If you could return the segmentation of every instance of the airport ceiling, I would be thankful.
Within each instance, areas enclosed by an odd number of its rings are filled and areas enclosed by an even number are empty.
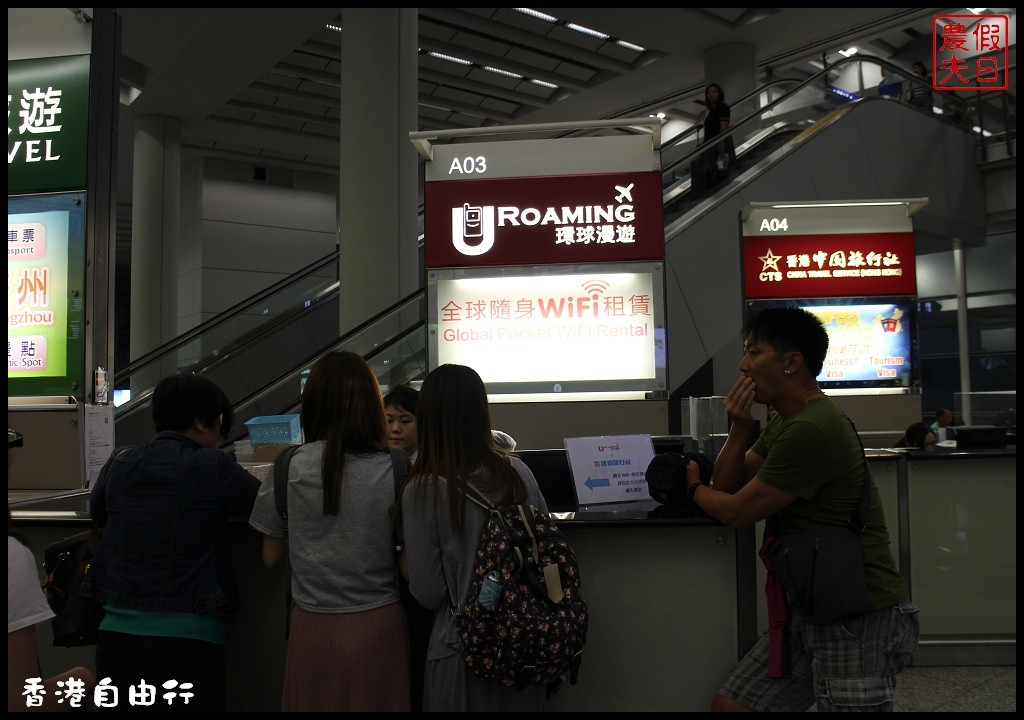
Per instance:
[[[439,130],[641,116],[660,110],[680,119],[696,121],[703,109],[691,100],[703,96],[704,51],[730,42],[754,45],[761,78],[769,67],[775,77],[803,77],[821,68],[821,58],[838,59],[838,51],[855,44],[861,52],[909,66],[913,59],[930,57],[932,16],[966,11],[930,8],[534,8],[557,19],[557,23],[535,18],[511,8],[418,8],[418,127],[409,130]],[[132,127],[138,115],[168,115],[182,120],[182,150],[272,165],[287,164],[336,174],[339,162],[341,45],[346,34],[344,8],[116,8],[122,19],[122,77],[139,91],[136,100],[123,108],[120,120],[119,173],[130,172]],[[569,28],[571,22],[611,35],[605,40]],[[367,58],[364,69],[368,83],[374,81],[373,58]],[[641,46],[642,53],[615,41]],[[677,97],[658,103],[649,102],[673,94]]]

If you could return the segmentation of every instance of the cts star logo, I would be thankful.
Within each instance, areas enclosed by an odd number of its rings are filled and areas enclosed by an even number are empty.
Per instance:
[[[770,269],[779,272],[778,262],[782,257],[773,254],[771,248],[769,248],[766,255],[758,257],[763,263],[762,272],[766,271]]]

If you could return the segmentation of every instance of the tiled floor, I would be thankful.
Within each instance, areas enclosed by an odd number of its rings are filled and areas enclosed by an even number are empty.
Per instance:
[[[1016,666],[912,666],[904,669],[897,680],[895,710],[899,712],[1016,712]]]

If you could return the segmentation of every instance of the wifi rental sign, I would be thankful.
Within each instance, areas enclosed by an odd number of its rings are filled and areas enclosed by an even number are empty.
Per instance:
[[[439,279],[436,286],[437,306],[437,363],[460,363],[475,367],[492,392],[502,386],[524,390],[593,390],[586,383],[630,379],[629,389],[647,388],[658,380],[657,345],[659,319],[654,300],[660,288],[655,288],[655,276],[650,272],[594,272],[583,274],[562,274],[537,276],[467,277],[463,274],[447,279]],[[557,362],[524,362],[524,358],[558,358]]]
[[[425,256],[427,268],[451,267],[653,261],[664,260],[664,231],[662,211],[661,178],[660,172],[641,172],[464,180],[425,183]]]

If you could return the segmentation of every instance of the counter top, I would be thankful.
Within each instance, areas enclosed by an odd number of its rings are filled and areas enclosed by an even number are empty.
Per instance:
[[[698,508],[688,505],[682,508],[662,505],[653,500],[638,500],[638,501],[582,506],[573,511],[565,512],[552,511],[552,516],[558,524],[571,525],[602,526],[718,526],[722,524],[709,516]]]
[[[556,522],[570,526],[602,527],[643,526],[717,526],[719,522],[691,505],[681,508],[660,505],[653,499],[583,506],[570,510],[564,506],[554,505],[551,513]],[[34,491],[9,491],[8,498],[13,518],[19,522],[30,524],[90,525],[91,521],[89,510],[89,490],[38,490]],[[940,461],[1016,457],[1016,446],[1000,449],[959,451],[954,448],[940,448],[935,451],[911,450],[900,448],[867,448],[865,452],[869,461],[880,461],[904,458],[911,463],[921,461],[936,462]],[[234,518],[238,522],[247,522],[247,518]]]
[[[696,508],[688,507],[683,509],[660,505],[652,500],[637,501],[586,506],[580,507],[572,511],[552,511],[551,515],[558,524],[597,526],[659,525],[670,526],[699,526],[718,525],[719,523]],[[79,490],[16,498],[9,494],[9,501],[13,517],[19,522],[34,524],[39,522],[67,524],[89,524],[91,520],[88,505],[89,491]]]

